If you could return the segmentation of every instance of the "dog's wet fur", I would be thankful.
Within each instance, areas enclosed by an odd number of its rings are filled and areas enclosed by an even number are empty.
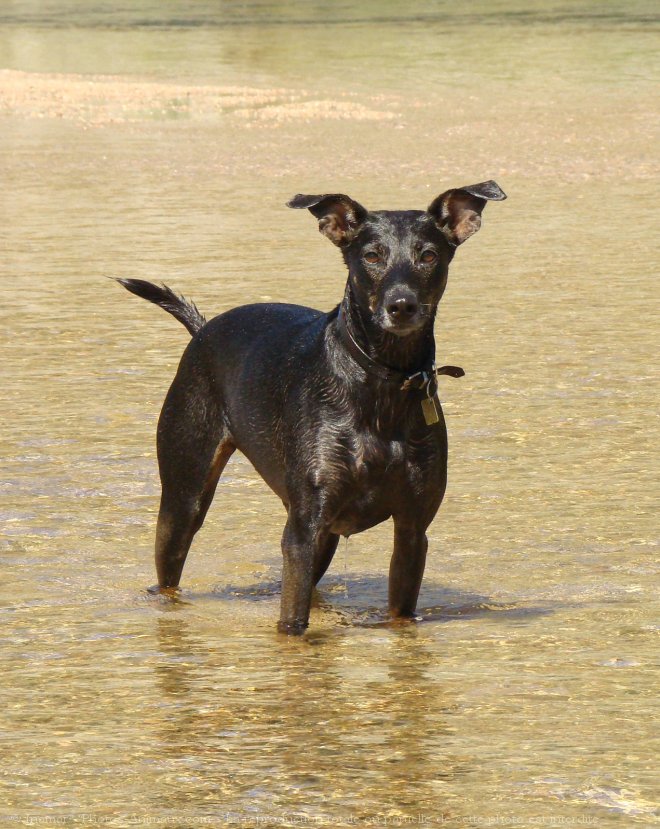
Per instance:
[[[184,324],[192,336],[165,401],[158,424],[157,443],[162,492],[156,535],[156,566],[160,590],[169,591],[178,586],[191,542],[204,521],[221,473],[236,448],[244,454],[283,503],[288,514],[282,540],[283,568],[279,631],[299,635],[308,625],[312,590],[329,567],[341,535],[350,536],[393,517],[394,547],[389,573],[389,612],[394,619],[414,616],[427,553],[426,531],[442,501],[446,485],[447,433],[439,404],[437,423],[426,423],[421,404],[431,387],[399,382],[434,365],[434,318],[447,281],[448,268],[457,247],[478,230],[486,201],[507,198],[494,181],[447,190],[424,211],[369,211],[344,194],[295,196],[288,206],[308,209],[319,221],[319,230],[341,249],[349,273],[342,305],[327,313],[291,304],[268,303],[240,306],[207,322],[194,305],[168,289],[141,280],[119,279],[126,289],[164,308]],[[379,367],[386,367],[397,380],[383,377]]]

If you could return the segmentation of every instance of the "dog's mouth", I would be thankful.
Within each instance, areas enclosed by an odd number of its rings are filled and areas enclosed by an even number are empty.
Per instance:
[[[401,323],[393,324],[392,323],[381,326],[386,333],[402,338],[406,337],[417,332],[422,328],[421,324],[399,324]]]
[[[415,314],[404,318],[393,318],[385,309],[381,309],[377,317],[377,321],[381,329],[387,333],[402,338],[418,332],[424,327],[429,315],[428,311],[424,308],[420,307]]]

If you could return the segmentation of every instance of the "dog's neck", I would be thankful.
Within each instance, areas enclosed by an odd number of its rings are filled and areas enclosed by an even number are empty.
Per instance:
[[[428,317],[420,330],[403,337],[385,332],[363,313],[353,295],[349,281],[346,288],[342,306],[348,331],[361,350],[376,362],[386,367],[409,373],[428,368],[433,363],[435,355],[435,343],[433,331],[435,309]]]

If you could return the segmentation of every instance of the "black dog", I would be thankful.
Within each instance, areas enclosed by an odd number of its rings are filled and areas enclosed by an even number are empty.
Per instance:
[[[192,539],[202,524],[224,467],[235,449],[241,450],[284,504],[288,514],[282,541],[283,563],[280,632],[301,634],[308,625],[312,590],[330,564],[340,539],[394,518],[394,551],[389,570],[389,609],[394,618],[414,615],[427,554],[426,530],[440,506],[446,485],[447,435],[436,393],[436,373],[463,375],[461,368],[435,368],[433,323],[456,247],[479,229],[485,201],[507,198],[494,181],[446,191],[425,211],[369,211],[345,195],[296,196],[287,206],[309,209],[319,221],[319,230],[341,249],[349,274],[342,304],[329,313],[295,305],[267,303],[238,307],[207,322],[194,305],[168,290],[140,280],[119,280],[128,290],[166,309],[185,325],[193,337],[185,351],[163,407],[158,427],[158,454],[162,491],[156,541],[156,564],[160,589],[177,587]]]

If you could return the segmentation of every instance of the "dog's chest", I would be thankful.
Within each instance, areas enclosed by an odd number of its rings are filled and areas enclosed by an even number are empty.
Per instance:
[[[326,496],[327,515],[331,522],[333,531],[345,535],[356,533],[375,525],[389,518],[393,510],[393,504],[406,488],[407,472],[406,444],[401,441],[384,439],[371,433],[354,433],[337,442],[332,452],[327,453],[319,470]]]
[[[406,444],[400,440],[390,440],[370,432],[359,432],[348,441],[347,466],[351,483],[359,485],[374,486],[382,479],[399,476],[405,467],[406,457]]]

